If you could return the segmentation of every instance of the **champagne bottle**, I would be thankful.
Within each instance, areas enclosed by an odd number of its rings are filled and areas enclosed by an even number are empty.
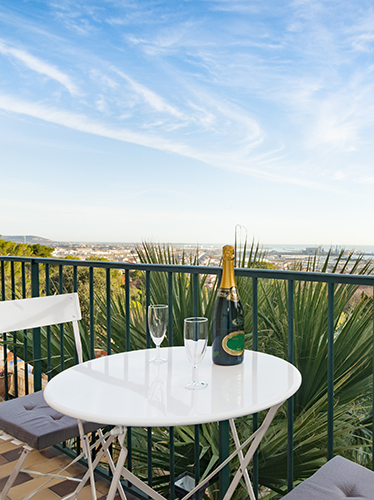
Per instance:
[[[234,248],[231,246],[223,246],[223,269],[221,282],[218,290],[213,319],[213,363],[220,365],[235,365],[243,362],[244,350],[244,326],[243,309],[239,297],[236,285],[234,273]]]

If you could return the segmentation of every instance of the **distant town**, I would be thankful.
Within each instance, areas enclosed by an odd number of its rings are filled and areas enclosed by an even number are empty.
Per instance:
[[[344,256],[340,264],[340,268],[344,265],[346,258],[351,254],[349,270],[359,257],[362,265],[374,262],[374,248],[368,247],[362,251],[358,249],[354,251],[338,247],[306,246],[304,248],[300,245],[293,247],[289,245],[282,246],[278,245],[260,245],[259,249],[264,255],[264,260],[279,269],[287,270],[293,267],[296,263],[300,263],[304,266],[312,259],[316,259],[317,263],[316,270],[320,270],[329,251],[330,253],[330,269],[334,266],[339,255],[344,249]],[[0,238],[20,243],[49,245],[54,248],[53,257],[57,258],[74,257],[81,260],[97,258],[99,260],[103,258],[113,262],[122,262],[135,263],[139,261],[136,250],[136,243],[104,243],[82,242],[62,242],[50,240],[36,236],[2,236]],[[173,244],[174,255],[181,257],[183,253],[188,256],[194,254],[198,249],[199,265],[210,266],[219,266],[222,250],[222,245],[206,244]]]
[[[55,248],[53,256],[57,258],[63,258],[69,255],[83,260],[90,257],[104,258],[114,262],[125,262],[134,263],[138,262],[137,253],[135,249],[136,244],[92,243],[59,243]],[[265,254],[264,260],[272,264],[279,269],[289,269],[298,261],[306,266],[308,260],[316,257],[319,263],[317,269],[322,266],[329,249],[325,249],[321,247],[308,247],[300,250],[282,249],[272,249],[259,246],[259,250]],[[199,265],[210,266],[219,266],[222,253],[222,245],[212,245],[172,244],[176,256],[181,258],[183,253],[186,255],[194,254],[198,248],[199,261]],[[331,249],[330,268],[333,267],[341,251],[339,248]],[[372,261],[374,256],[367,254],[362,259],[363,266],[368,261]],[[358,252],[351,257],[352,265],[360,255]],[[347,256],[352,252],[345,250],[342,266]]]

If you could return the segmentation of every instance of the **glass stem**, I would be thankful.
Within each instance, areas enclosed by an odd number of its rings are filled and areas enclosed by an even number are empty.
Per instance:
[[[156,345],[156,359],[159,359],[160,357],[160,346],[158,345]]]
[[[197,366],[194,365],[193,368],[193,373],[192,375],[193,383],[197,383]]]

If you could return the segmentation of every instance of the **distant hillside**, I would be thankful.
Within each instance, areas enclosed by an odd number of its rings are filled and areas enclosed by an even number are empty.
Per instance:
[[[55,246],[55,242],[51,240],[37,236],[30,235],[20,236],[18,235],[16,236],[0,235],[0,238],[7,241],[11,241],[15,243],[37,244],[45,245],[46,246]]]

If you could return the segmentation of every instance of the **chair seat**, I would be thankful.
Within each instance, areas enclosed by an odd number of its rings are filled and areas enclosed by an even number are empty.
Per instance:
[[[40,450],[57,444],[69,439],[79,436],[77,420],[62,414],[53,409],[46,403],[43,395],[43,391],[39,391],[28,395],[0,403],[0,429],[35,449]],[[101,424],[83,421],[84,431],[86,433],[92,432],[102,427]]]
[[[283,497],[283,500],[338,500],[348,498],[352,500],[374,500],[374,473],[368,469],[339,456],[336,456],[325,464],[323,467],[289,493]]]

